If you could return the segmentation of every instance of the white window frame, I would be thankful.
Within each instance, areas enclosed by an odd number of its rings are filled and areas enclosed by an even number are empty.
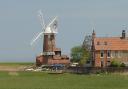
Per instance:
[[[110,50],[107,50],[107,58],[111,58],[111,52]],[[110,56],[108,56],[108,52],[109,54]]]
[[[100,50],[100,58],[104,58],[104,50]],[[102,54],[103,52],[103,56],[101,56]]]
[[[121,58],[122,56],[122,52],[120,51],[118,51],[118,58]]]
[[[111,51],[111,58],[114,58],[114,51]]]

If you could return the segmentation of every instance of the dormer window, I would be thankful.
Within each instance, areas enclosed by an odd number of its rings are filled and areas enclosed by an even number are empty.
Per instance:
[[[97,45],[100,45],[100,42],[98,40]]]
[[[107,42],[104,42],[104,45],[107,45]]]

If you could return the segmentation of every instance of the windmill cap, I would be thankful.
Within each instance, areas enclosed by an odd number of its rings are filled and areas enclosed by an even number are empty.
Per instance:
[[[47,26],[44,32],[45,33],[58,33],[53,30],[52,32],[51,27],[48,26],[48,28]]]

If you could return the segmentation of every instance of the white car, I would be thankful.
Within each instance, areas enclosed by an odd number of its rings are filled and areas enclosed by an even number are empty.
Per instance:
[[[29,69],[25,69],[25,71],[33,71],[35,69],[31,68],[27,68]]]
[[[69,66],[74,67],[75,67],[79,64],[77,63],[73,63]]]
[[[40,68],[38,68],[33,71],[42,71],[42,69]]]

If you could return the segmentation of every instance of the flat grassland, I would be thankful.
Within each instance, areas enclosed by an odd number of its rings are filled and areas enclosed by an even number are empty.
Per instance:
[[[13,63],[9,62],[7,63],[0,63],[0,71],[21,71],[25,69],[23,68],[34,65],[33,63],[26,62],[16,63],[11,62]]]
[[[15,72],[15,69],[25,66],[29,65],[33,65],[30,63],[11,63],[13,64],[7,63],[0,63],[1,68],[0,73],[0,89],[128,89],[128,77],[127,73],[123,73],[119,74],[120,73],[112,74],[95,74],[89,75],[71,74],[67,73],[61,74],[50,74],[43,72],[32,72],[18,71],[16,70]],[[5,68],[7,69],[5,70],[4,68],[2,71],[2,67]],[[12,71],[11,69],[7,70],[9,69],[7,68],[12,68]]]
[[[1,70],[0,75],[0,89],[128,89],[128,75],[116,74],[109,74],[87,75],[69,74],[68,73],[62,74],[51,74],[40,72],[8,72],[10,71],[2,72]]]

